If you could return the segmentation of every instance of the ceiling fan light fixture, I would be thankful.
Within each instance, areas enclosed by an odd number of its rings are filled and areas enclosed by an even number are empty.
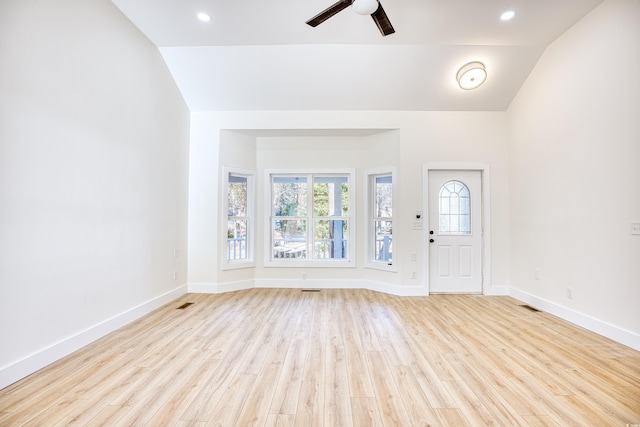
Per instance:
[[[486,69],[483,63],[475,61],[466,64],[460,68],[456,75],[456,79],[461,89],[470,90],[477,88],[484,83],[487,77]]]
[[[370,15],[374,13],[378,8],[379,4],[377,0],[354,0],[352,4],[352,8],[357,14],[364,15]]]

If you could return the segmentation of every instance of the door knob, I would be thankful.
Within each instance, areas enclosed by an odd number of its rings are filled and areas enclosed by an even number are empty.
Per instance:
[[[434,242],[434,239],[430,239],[429,242],[432,243]]]

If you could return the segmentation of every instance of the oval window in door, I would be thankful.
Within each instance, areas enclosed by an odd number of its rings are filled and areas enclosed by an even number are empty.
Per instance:
[[[441,188],[439,194],[439,234],[444,235],[471,235],[471,205],[470,192],[467,186],[463,183],[456,180],[445,182]]]

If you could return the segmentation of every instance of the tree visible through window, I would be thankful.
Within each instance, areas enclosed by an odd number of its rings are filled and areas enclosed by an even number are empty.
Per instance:
[[[225,268],[239,268],[253,266],[253,256],[254,200],[254,186],[255,172],[236,168],[225,167],[224,174],[226,189],[226,219],[225,230],[226,234],[225,249]]]
[[[374,260],[379,261],[392,262],[392,239],[393,217],[393,198],[392,175],[372,175],[373,183],[373,231],[375,244],[374,247]]]
[[[322,260],[349,260],[349,227],[350,223],[349,200],[349,174],[297,174],[271,176],[271,198],[272,202],[271,229],[271,259]]]
[[[227,260],[241,260],[247,258],[247,229],[248,209],[247,200],[248,181],[247,177],[240,176],[229,174],[228,181],[228,210],[227,233]]]

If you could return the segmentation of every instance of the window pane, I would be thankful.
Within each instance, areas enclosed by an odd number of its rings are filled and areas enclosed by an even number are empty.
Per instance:
[[[314,216],[348,216],[348,184],[347,177],[314,177],[313,192]]]
[[[457,214],[460,212],[459,207],[460,209],[459,198],[457,194],[458,193],[454,193],[450,195],[449,202],[449,210],[450,214]]]
[[[273,258],[306,258],[306,220],[275,220],[273,223]]]
[[[461,197],[460,200],[460,213],[464,215],[470,215],[470,201],[469,197]]]
[[[450,232],[449,219],[449,215],[441,214],[439,217],[439,233],[441,234],[445,234]]]
[[[384,217],[392,217],[392,183],[391,176],[379,176],[375,178],[375,211],[374,216],[379,218]]]
[[[460,218],[460,234],[471,234],[471,232],[470,215],[461,215]]]
[[[273,212],[274,216],[307,216],[307,181],[306,177],[274,177],[272,193],[273,197]]]
[[[439,195],[439,234],[471,235],[471,218],[470,193],[468,187],[463,183],[459,181],[449,181],[442,186]]]
[[[440,215],[447,215],[450,213],[449,204],[449,199],[447,198],[443,198],[441,195],[440,200]]]
[[[457,215],[450,215],[449,218],[450,219],[449,224],[449,233],[452,234],[460,234],[459,231],[459,216]]]
[[[247,201],[248,179],[247,177],[237,176],[229,174],[228,179],[229,180],[228,187],[228,216],[234,216],[236,217],[247,216]]]
[[[374,221],[375,243],[375,255],[374,259],[380,261],[392,261],[392,221]]]
[[[247,220],[229,220],[228,223],[227,252],[227,260],[240,260],[247,259]]]
[[[347,240],[348,232],[346,220],[341,219],[339,220],[318,220],[314,221],[313,253],[313,258],[318,259],[326,259],[347,258]]]

